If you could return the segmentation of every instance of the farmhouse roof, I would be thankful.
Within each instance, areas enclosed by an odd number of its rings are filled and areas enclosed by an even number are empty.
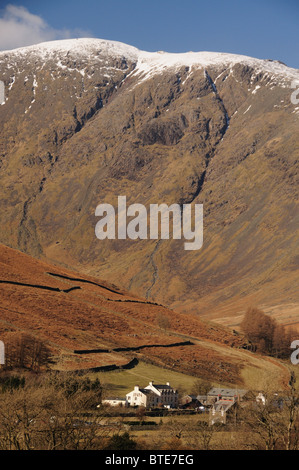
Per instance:
[[[231,397],[238,396],[243,397],[247,392],[248,391],[243,389],[239,389],[221,388],[214,387],[208,392],[208,396],[212,396]]]
[[[234,405],[235,404],[231,401],[224,400],[220,400],[214,404],[213,407],[215,411],[222,411],[220,410],[226,411]]]

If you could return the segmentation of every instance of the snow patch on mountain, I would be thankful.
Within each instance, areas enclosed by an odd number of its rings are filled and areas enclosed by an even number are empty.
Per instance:
[[[196,68],[202,68],[224,66],[232,73],[232,67],[237,64],[243,64],[253,68],[256,75],[260,73],[268,74],[272,77],[278,77],[281,85],[286,86],[285,80],[299,79],[299,70],[290,68],[278,61],[256,59],[248,56],[234,54],[211,52],[188,52],[184,53],[150,52],[142,51],[132,46],[119,42],[99,39],[82,38],[75,39],[45,42],[37,45],[20,48],[9,51],[0,51],[0,64],[9,57],[10,65],[15,61],[15,65],[23,58],[27,60],[32,56],[37,57],[42,61],[55,60],[58,68],[65,69],[69,68],[62,63],[64,59],[69,59],[79,58],[89,60],[94,64],[98,61],[99,63],[106,59],[106,64],[109,58],[124,59],[135,65],[133,75],[137,77],[139,83],[170,69],[178,70],[182,66],[189,67],[190,71]],[[84,70],[79,71],[84,77]]]
[[[273,61],[257,59],[241,55],[223,53],[209,52],[166,53],[162,52],[155,53],[140,51],[136,68],[136,73],[141,74],[141,82],[159,73],[163,73],[167,68],[178,69],[183,66],[203,68],[226,65],[230,69],[237,64],[243,64],[254,68],[256,74],[268,72],[272,75],[276,75],[282,78],[291,79],[295,77],[299,78],[299,71],[296,69],[292,69],[277,61]]]
[[[110,57],[125,57],[134,61],[137,60],[139,51],[137,48],[115,41],[111,41],[98,39],[84,38],[79,39],[61,40],[42,43],[36,45],[19,48],[9,51],[4,51],[0,52],[0,58],[6,55],[21,57],[29,54],[38,56],[46,60],[55,55],[66,55],[86,57],[94,56],[95,54],[100,56],[104,55]]]

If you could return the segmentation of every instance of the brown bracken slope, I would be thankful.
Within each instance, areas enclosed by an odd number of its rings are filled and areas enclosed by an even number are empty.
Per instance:
[[[5,342],[5,338],[13,332],[25,332],[45,341],[53,352],[54,368],[62,370],[86,369],[114,364],[120,366],[126,364],[135,358],[207,379],[224,383],[251,385],[253,377],[272,376],[276,378],[277,383],[282,384],[287,380],[287,373],[278,363],[253,354],[242,348],[247,343],[241,335],[215,324],[203,321],[136,297],[106,282],[42,262],[6,246],[0,245],[0,338]],[[105,350],[98,353],[87,353],[96,349]],[[128,348],[128,351],[116,351],[117,348]],[[86,353],[77,354],[78,350]]]

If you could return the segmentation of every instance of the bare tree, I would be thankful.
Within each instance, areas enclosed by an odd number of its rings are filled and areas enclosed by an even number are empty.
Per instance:
[[[208,381],[200,379],[197,379],[194,383],[191,391],[193,395],[206,395],[212,387],[212,383]]]
[[[271,390],[263,391],[264,400],[257,401],[254,397],[243,409],[243,414],[242,418],[247,428],[248,438],[248,447],[269,450],[283,449],[286,450],[298,450],[298,435],[299,425],[298,421],[299,403],[299,398],[298,393],[295,388],[295,379],[292,373],[288,391],[282,392],[278,392]]]
[[[53,376],[44,380],[31,381],[22,388],[8,389],[0,394],[0,450],[31,450],[36,449],[57,450],[101,449],[106,443],[106,438],[112,432],[102,425],[102,412],[93,405],[98,402],[100,385],[85,378],[65,377],[61,378]]]
[[[285,402],[283,408],[284,419],[286,423],[286,431],[283,436],[285,450],[299,450],[299,394],[296,388],[296,379],[295,374],[292,370],[289,385],[289,391],[286,397]]]
[[[157,317],[157,322],[160,329],[164,330],[165,333],[166,331],[166,330],[170,328],[170,322],[167,316],[161,313],[159,313]]]
[[[5,340],[6,354],[5,367],[6,369],[19,368],[26,368],[31,370],[38,371],[42,368],[47,368],[50,360],[51,354],[50,350],[44,342],[28,334],[16,332],[18,333],[10,333],[6,335]]]

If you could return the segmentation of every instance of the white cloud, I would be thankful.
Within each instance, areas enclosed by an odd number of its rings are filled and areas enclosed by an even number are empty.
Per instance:
[[[30,45],[36,44],[47,41],[59,39],[67,39],[75,37],[91,37],[89,32],[76,29],[72,30],[66,29],[56,30],[46,23],[40,16],[30,13],[25,7],[8,4],[0,16],[0,50],[7,50]]]

